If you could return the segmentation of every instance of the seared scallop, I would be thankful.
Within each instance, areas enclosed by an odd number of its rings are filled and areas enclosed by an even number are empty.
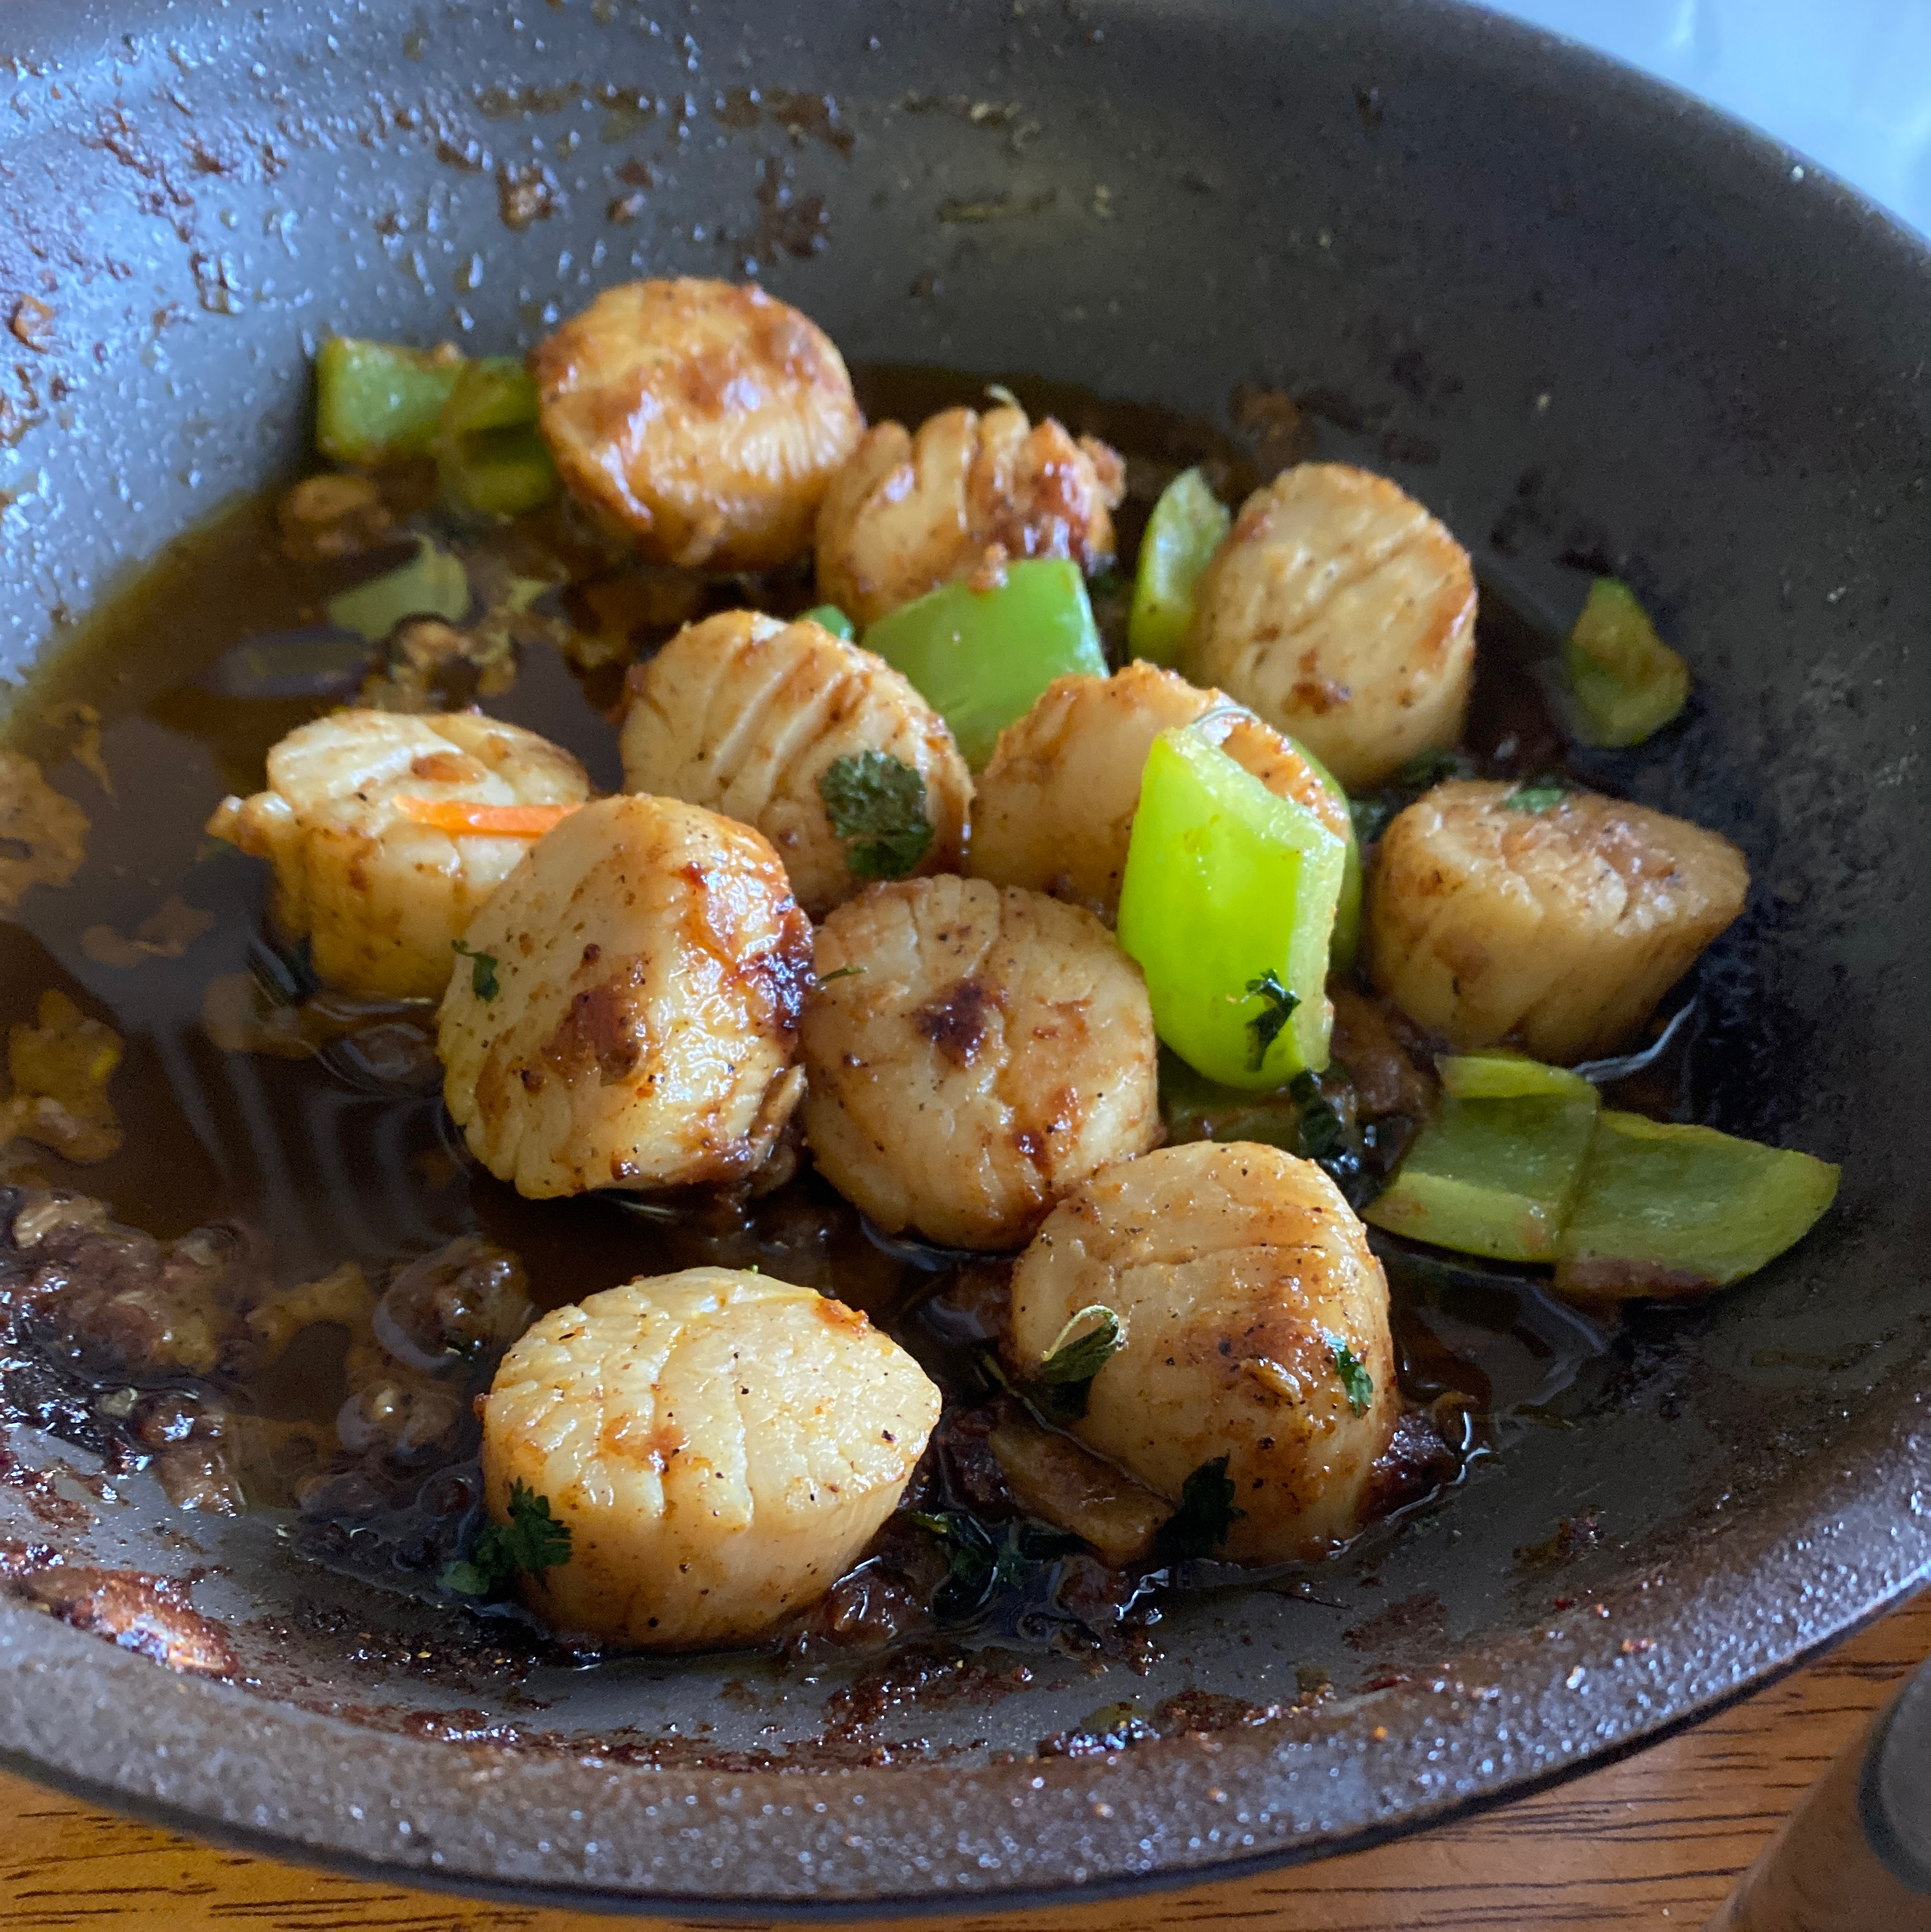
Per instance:
[[[607,521],[634,537],[642,554],[661,562],[718,571],[767,569],[808,550],[819,507],[832,474],[855,448],[864,426],[844,364],[831,340],[805,316],[752,286],[681,277],[613,286],[538,344],[531,362],[540,397],[539,428],[568,488]]]
[[[1744,907],[1750,880],[1744,855],[1720,835],[1672,816],[1594,794],[1479,781],[1441,784],[1395,818],[1383,838],[1369,886],[1365,940],[1372,982],[1411,1017],[1465,1050],[1510,1040],[1541,1059],[1564,1064],[1615,1051]]]
[[[621,733],[626,788],[702,803],[758,828],[780,852],[800,903],[816,918],[855,895],[871,879],[957,868],[972,794],[970,776],[946,724],[907,679],[880,658],[805,620],[788,624],[749,611],[733,611],[686,628],[631,676],[632,700]]]
[[[1346,465],[1306,464],[1288,470],[1249,498],[1195,589],[1194,622],[1183,654],[1182,668],[1199,683],[1215,683],[1302,743],[1349,790],[1375,786],[1420,751],[1453,746],[1464,724],[1474,652],[1475,583],[1468,555],[1442,524],[1389,480]]]
[[[1057,1207],[1014,1270],[1007,1354],[1018,1376],[1032,1376],[1069,1335],[1095,1326],[1094,1308],[1110,1310],[1120,1323],[1120,1344],[1096,1373],[1075,1436],[1175,1505],[1192,1475],[1220,1463],[1237,1512],[1216,1555],[1264,1562],[1318,1556],[1360,1528],[1376,1462],[1389,1446],[1399,1413],[1385,1278],[1359,1220],[1320,1168],[1269,1146],[1197,1142],[1105,1168]]]
[[[589,797],[589,782],[576,759],[534,733],[473,714],[409,716],[351,709],[334,712],[290,732],[267,755],[268,789],[246,799],[226,798],[208,822],[207,830],[273,866],[274,921],[289,939],[308,940],[313,968],[325,982],[350,992],[394,998],[439,997],[451,979],[453,941],[529,849],[527,838],[450,832],[411,818],[397,804],[402,797],[488,806],[577,806]]]
[[[438,1019],[446,1104],[474,1154],[495,1175],[535,1198],[610,1187],[648,1190],[737,1179],[762,1165],[799,1100],[803,1079],[793,1064],[799,1009],[811,981],[811,932],[770,844],[751,828],[678,800],[620,796],[583,808],[541,839],[471,926]]]
[[[802,1118],[816,1164],[832,1184],[888,1233],[910,1228],[939,1243],[988,1250],[1018,1246],[1062,1193],[1108,1162],[1144,1151],[1159,1138],[1155,1034],[1143,979],[1095,916],[1039,895],[945,875],[874,889],[833,913],[817,933],[818,989],[805,1013],[801,1047],[810,1082]]]
[[[748,1642],[817,1599],[851,1564],[897,1504],[940,1411],[940,1394],[908,1354],[857,1312],[814,1291],[757,1274],[708,1268],[634,1281],[546,1314],[508,1350],[484,1405],[481,1456],[487,1508],[498,1522],[511,1520],[513,1487],[520,1483],[568,1532],[567,1560],[521,1579],[525,1601],[558,1630],[640,1648],[688,1648]]]
[[[1090,437],[1073,438],[1055,418],[1033,425],[1020,407],[1003,405],[985,413],[956,407],[928,418],[913,436],[895,422],[873,426],[832,482],[818,518],[816,545],[818,593],[863,626],[942,584],[978,571],[994,545],[1006,560],[1067,556],[1091,572],[1111,560],[1114,540],[1111,514],[1124,495],[1124,464],[1111,448]]]
[[[1292,744],[1217,691],[1203,691],[1172,672],[1138,662],[1107,678],[1073,675],[1054,680],[1025,715],[1001,734],[991,760],[977,781],[969,868],[976,876],[1084,904],[1109,916],[1116,910],[1144,766],[1154,740],[1162,730],[1192,723],[1273,791],[1307,806],[1340,838],[1349,834],[1346,809]]]

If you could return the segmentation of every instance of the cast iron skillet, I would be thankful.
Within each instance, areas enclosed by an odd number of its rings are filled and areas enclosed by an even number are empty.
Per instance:
[[[1,668],[22,671],[125,566],[295,455],[304,437],[305,349],[325,330],[524,344],[600,285],[636,272],[756,272],[824,323],[849,354],[1063,376],[1213,418],[1243,380],[1318,394],[1324,449],[1392,470],[1468,541],[1495,590],[1555,624],[1604,560],[1633,580],[1694,657],[1700,713],[1666,748],[1617,768],[1619,789],[1716,824],[1748,848],[1757,883],[1750,916],[1711,965],[1706,1117],[1843,1162],[1837,1210],[1785,1264],[1702,1309],[1638,1313],[1622,1342],[1442,1506],[1302,1590],[1197,1598],[1171,1615],[1145,1684],[1096,1691],[1073,1664],[990,1704],[904,1692],[878,1720],[879,1762],[802,1774],[640,1766],[587,1748],[610,1725],[818,1726],[835,1674],[742,1717],[744,1665],[550,1674],[538,1723],[580,1747],[507,1750],[426,1735],[487,1729],[507,1692],[408,1672],[403,1612],[350,1597],[325,1616],[259,1520],[199,1525],[202,1608],[280,1658],[280,1696],[178,1676],[27,1610],[0,1608],[0,1752],[34,1774],[214,1836],[358,1868],[530,1896],[739,1910],[928,1904],[1199,1875],[1357,1845],[1546,1781],[1693,1718],[1870,1615],[1931,1561],[1931,1222],[1923,1107],[1931,899],[1920,845],[1931,633],[1931,260],[1848,192],[1707,112],[1572,49],[1470,11],[1374,0],[1255,8],[1226,0],[1029,0],[1028,5],[649,4],[229,7],[12,0],[3,27],[16,71],[0,136],[0,289],[55,309],[53,347],[5,358]],[[1296,1672],[1327,1671],[1337,1695],[1294,1715],[1101,1757],[1036,1759],[1030,1744],[1108,1698],[1198,1688],[1261,1704],[1292,1702]],[[96,1560],[165,1569],[139,1480],[90,1532]],[[835,96],[835,122],[781,92]]]

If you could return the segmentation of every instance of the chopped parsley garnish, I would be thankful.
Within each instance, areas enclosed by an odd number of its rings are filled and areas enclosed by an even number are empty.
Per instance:
[[[1395,784],[1405,789],[1427,789],[1447,780],[1471,778],[1476,771],[1475,762],[1462,752],[1437,749],[1418,752],[1399,767],[1395,776]]]
[[[1031,1522],[1021,1522],[1012,1526],[1001,1558],[1002,1580],[1012,1581],[1025,1564],[1069,1553],[1085,1547],[1084,1540],[1072,1532]]]
[[[1249,1062],[1251,1070],[1259,1071],[1274,1042],[1300,1003],[1300,996],[1287,988],[1271,968],[1258,977],[1247,982],[1246,992],[1265,1001],[1264,1010],[1246,1022],[1255,1042]]]
[[[1042,1419],[1062,1425],[1080,1420],[1086,1414],[1091,1378],[1054,1383],[1036,1378],[1015,1382],[1000,1363],[996,1346],[979,1350],[976,1360],[993,1387],[1018,1399]]]
[[[493,1598],[505,1593],[519,1573],[539,1577],[546,1569],[568,1562],[571,1553],[571,1532],[569,1526],[552,1516],[548,1499],[530,1490],[520,1479],[513,1481],[509,1500],[510,1521],[506,1524],[487,1522],[477,1535],[469,1559],[447,1565],[439,1579],[443,1588],[472,1597]]]
[[[1236,1486],[1225,1474],[1230,1458],[1224,1454],[1200,1466],[1184,1480],[1180,1504],[1156,1535],[1153,1552],[1162,1562],[1171,1564],[1189,1558],[1207,1557],[1226,1539],[1234,1522],[1246,1513],[1232,1506]]]
[[[994,1388],[1009,1394],[1017,1394],[1019,1391],[1000,1361],[997,1346],[988,1346],[977,1351],[976,1359]]]
[[[889,753],[869,750],[835,760],[820,773],[817,788],[836,836],[847,842],[847,862],[855,876],[896,880],[908,876],[922,860],[931,842],[934,830],[925,814],[925,784],[916,769]]]
[[[820,976],[818,983],[822,986],[845,977],[864,974],[865,969],[862,965],[847,964]]]
[[[955,1622],[981,1609],[995,1588],[1022,1583],[1031,1565],[1083,1547],[1078,1537],[1031,1522],[1016,1522],[1006,1525],[1002,1540],[976,1516],[960,1509],[907,1512],[911,1520],[949,1545],[950,1572],[934,1596],[932,1609],[942,1622]]]
[[[1343,1338],[1328,1333],[1325,1336],[1336,1372],[1352,1414],[1358,1417],[1366,1413],[1372,1400],[1375,1385],[1369,1370]]]
[[[456,953],[472,961],[471,983],[474,996],[485,1001],[493,1000],[500,991],[497,975],[498,959],[493,954],[473,950],[460,938],[452,943]]]
[[[1016,1396],[1043,1420],[1062,1425],[1078,1420],[1087,1414],[1091,1381],[1123,1341],[1122,1324],[1116,1312],[1102,1304],[1093,1304],[1079,1310],[1064,1324],[1036,1368],[1021,1383],[1015,1384],[998,1362],[996,1349],[985,1351],[982,1358],[997,1385]]]
[[[947,1510],[910,1510],[906,1512],[910,1520],[943,1540],[955,1543],[976,1541],[982,1532],[982,1526],[965,1512]]]
[[[1560,780],[1540,779],[1531,783],[1518,784],[1501,801],[1505,808],[1537,815],[1547,812],[1558,806],[1568,794],[1570,788]]]
[[[1102,1305],[1095,1304],[1080,1310],[1066,1322],[1036,1372],[1036,1380],[1048,1385],[1089,1382],[1121,1344],[1121,1324],[1116,1312]],[[1074,1336],[1073,1331],[1090,1321],[1096,1324]]]
[[[950,1571],[932,1600],[934,1612],[949,1620],[967,1615],[982,1604],[994,1586],[1000,1552],[990,1532],[977,1518],[963,1510],[908,1511],[912,1520],[949,1545]]]
[[[1353,1206],[1359,1207],[1373,1190],[1372,1179],[1357,1141],[1351,1138],[1341,1113],[1330,1098],[1318,1076],[1304,1071],[1291,1082],[1288,1090],[1298,1111],[1297,1153],[1321,1167]]]
[[[1392,820],[1418,796],[1445,781],[1474,778],[1478,771],[1475,761],[1462,752],[1432,749],[1418,753],[1399,767],[1384,788],[1372,794],[1349,798],[1348,806],[1357,842],[1364,847],[1381,838]]]
[[[1352,1154],[1339,1112],[1325,1095],[1317,1076],[1304,1071],[1291,1083],[1289,1091],[1300,1112],[1299,1151],[1303,1156],[1324,1166]]]
[[[1349,812],[1357,844],[1366,847],[1377,841],[1402,807],[1401,800],[1386,792],[1366,797],[1350,799]]]

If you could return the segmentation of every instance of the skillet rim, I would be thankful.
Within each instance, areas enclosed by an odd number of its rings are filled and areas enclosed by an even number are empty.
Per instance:
[[[1931,1575],[1931,1394],[1920,1390],[1887,1431],[1876,1418],[1848,1439],[1873,1452],[1847,1468],[1841,1454],[1801,1486],[1807,1507],[1780,1523],[1739,1521],[1716,1544],[1724,1558],[1694,1578],[1660,1568],[1567,1614],[1568,1624],[1464,1654],[1454,1682],[1415,1683],[1350,1700],[1300,1743],[1288,1719],[1213,1739],[1171,1738],[1102,1758],[1031,1760],[967,1769],[939,1765],[802,1772],[677,1772],[551,1760],[397,1736],[172,1672],[20,1605],[0,1603],[0,1766],[214,1844],[348,1873],[517,1903],[606,1911],[675,1912],[702,1919],[838,1922],[988,1910],[1018,1910],[1231,1880],[1358,1850],[1480,1811],[1628,1756],[1739,1700],[1876,1617]],[[946,1799],[967,1786],[960,1816],[997,1816],[1019,1802],[1055,1809],[1021,1849],[1029,1861],[1063,1868],[1002,1885],[974,1877],[994,1838],[973,1850],[961,1842],[931,1890],[823,1891],[827,1862],[799,1837],[833,1846],[870,1828],[912,1782],[910,1826],[889,1845],[866,1844],[854,1866],[901,1872],[949,1824]],[[790,1819],[722,1863],[814,1874],[814,1892],[742,1888],[732,1894],[581,1875],[609,1843],[592,1809],[599,1802],[684,1808],[673,1845],[702,1834],[686,1865],[742,1837],[758,1802]],[[1275,1845],[1183,1858],[1143,1850],[1146,1833],[1183,1820],[1252,1820],[1237,1802],[1244,1788],[1342,1773],[1384,1797],[1382,1812],[1348,1828],[1305,1829]],[[547,1871],[517,1873],[451,1858],[415,1818],[386,1834],[374,1816],[427,1786],[419,1814],[446,1799],[452,1754],[518,1831],[546,1832]],[[247,1752],[250,1732],[331,1744],[317,1797],[265,1821],[259,1778],[274,1760]],[[154,1754],[155,1708],[200,1736],[228,1722],[221,1774],[178,1770],[171,1742]],[[69,1715],[60,1745],[31,1734],[25,1678],[94,1680],[89,1700],[52,1700]],[[1546,1642],[1565,1670],[1528,1692],[1473,1681]],[[1466,1757],[1471,1769],[1431,1803],[1387,1800],[1440,1756]],[[1714,1665],[1706,1637],[1736,1630],[1732,1587],[1765,1600],[1728,1670]],[[1590,1726],[1600,1748],[1579,1750],[1560,1733],[1600,1683],[1610,1687]],[[1069,1880],[1063,1867],[1074,1826],[1099,1869]],[[1915,1535],[1897,1536],[1884,1498],[1897,1484]],[[1512,1770],[1500,1738],[1542,1754],[1534,1768]],[[1128,1792],[1183,1768],[1192,1789]],[[473,1803],[466,1821],[491,1841],[494,1827]],[[1702,1681],[1674,1696],[1664,1687],[1687,1672]],[[143,1748],[167,1762],[165,1778],[143,1762]]]
[[[825,1893],[826,1862],[814,1865],[814,1891],[622,1888],[578,1873],[521,1876],[470,1864],[452,1868],[427,1832],[382,1849],[355,1843],[346,1808],[364,1786],[342,1780],[343,1766],[421,1766],[421,1788],[447,1792],[450,1754],[474,1749],[395,1736],[168,1672],[19,1606],[0,1603],[0,1762],[43,1781],[217,1841],[354,1873],[520,1902],[620,1911],[639,1907],[710,1917],[847,1920],[891,1914],[1047,1905],[1240,1876],[1364,1846],[1504,1801],[1623,1756],[1735,1701],[1878,1614],[1931,1574],[1931,1519],[1919,1498],[1931,1488],[1931,1412],[1921,1391],[1880,1402],[1831,1450],[1827,1470],[1807,1472],[1780,1492],[1777,1520],[1760,1509],[1699,1553],[1699,1575],[1631,1580],[1602,1600],[1606,1612],[1561,1660],[1621,1687],[1597,1714],[1600,1749],[1564,1748],[1531,1768],[1472,1773],[1438,1801],[1399,1803],[1349,1828],[1312,1828],[1285,1845],[1207,1853],[1191,1864],[1159,1850],[1138,1867],[1129,1817],[1081,1827],[1107,1866],[1092,1878],[1069,1879],[1067,1868],[1008,1886],[977,1878],[961,1845],[952,1889]],[[1931,270],[1925,239],[1790,147],[1675,88],[1545,30],[1477,8],[1407,0],[1405,10],[1492,44],[1495,62],[1538,61],[1568,70],[1578,90],[1620,92],[1626,104],[1663,112],[1771,176],[1801,158],[1824,220],[1861,230],[1911,274]],[[632,1796],[687,1792],[694,1785],[769,1789],[777,1801],[871,1780],[967,1788],[1050,1777],[1055,1797],[1093,1805],[1075,1787],[1096,1779],[1156,1784],[1161,1770],[1206,1760],[1192,1741],[1171,1739],[1120,1757],[973,1769],[914,1766],[889,1771],[740,1774],[594,1772],[590,1783],[617,1782]],[[342,1749],[327,1768],[336,1792],[268,1824],[223,1811],[235,1777],[258,1792],[277,1760],[270,1748],[224,1780],[196,1772],[160,1780],[142,1759],[154,1733],[149,1710],[176,1705],[200,1731],[305,1734],[311,1725]],[[1501,1717],[1517,1738],[1551,1720],[1529,1700],[1563,1701],[1552,1682],[1464,1703],[1433,1728],[1445,1752],[1488,1744]],[[1422,1691],[1362,1697],[1318,1726],[1330,1757],[1351,1743],[1371,1781],[1393,1790],[1406,1736],[1381,1754],[1357,1732],[1412,1706],[1421,1729]],[[1283,1723],[1219,1741],[1213,1757],[1218,1783],[1230,1788],[1285,1767]],[[57,1761],[34,1733],[26,1681],[72,1674],[95,1693],[70,1719]],[[498,1754],[493,1789],[535,1785],[559,1766]],[[1726,1666],[1723,1639],[1738,1642],[1736,1602],[1706,1601],[1729,1582],[1763,1600]],[[871,1864],[902,1868],[903,1856],[867,1851],[850,1862],[862,1880]],[[1477,1670],[1528,1641],[1468,1652],[1459,1661]],[[759,1859],[783,1869],[782,1844],[737,1860],[739,1879]],[[1696,1678],[1669,1695],[1652,1695],[1670,1670]],[[1666,1618],[1667,1639],[1645,1634]],[[1888,1385],[1901,1391],[1909,1364]]]

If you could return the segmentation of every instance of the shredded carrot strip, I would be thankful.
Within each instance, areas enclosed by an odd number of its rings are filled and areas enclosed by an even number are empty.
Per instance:
[[[579,808],[574,804],[499,806],[451,799],[430,799],[416,796],[398,796],[392,801],[397,809],[412,821],[451,835],[469,834],[538,838]]]

